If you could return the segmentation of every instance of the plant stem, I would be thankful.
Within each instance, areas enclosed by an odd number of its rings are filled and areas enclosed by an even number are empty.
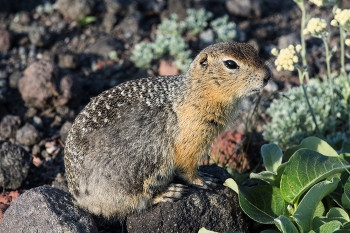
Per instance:
[[[302,88],[304,93],[305,99],[309,108],[310,112],[312,116],[312,118],[314,122],[316,130],[316,132],[320,137],[321,135],[321,133],[318,127],[318,126],[314,112],[312,107],[309,101],[307,94],[305,85],[302,82],[301,84]],[[297,68],[298,73],[300,82],[303,80],[303,75],[304,77],[305,73],[302,73],[301,69]]]
[[[327,73],[329,85],[331,97],[331,114],[334,118],[334,120],[336,116],[335,116],[334,101],[334,95],[333,82],[331,76],[331,72],[330,63],[331,55],[329,52],[329,47],[326,38],[322,38],[325,47],[326,55],[326,59]],[[334,126],[332,130],[333,132],[335,131],[335,127]]]
[[[301,56],[303,65],[302,69],[303,73],[306,67],[307,67],[306,52],[306,45],[303,32],[305,28],[306,22],[306,13],[304,1],[300,1],[302,2],[297,2],[298,7],[301,9],[302,15],[301,22],[301,26],[300,33],[302,50],[301,51]],[[306,81],[309,82],[309,75],[307,71],[305,74]],[[303,79],[301,83],[302,85],[303,83]]]
[[[340,39],[341,55],[341,73],[344,77],[346,75],[345,66],[345,50],[344,46],[345,42],[345,32],[343,28],[341,27],[339,27],[340,31]]]

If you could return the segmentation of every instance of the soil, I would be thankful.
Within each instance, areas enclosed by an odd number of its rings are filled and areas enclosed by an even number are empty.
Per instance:
[[[23,180],[22,185],[14,190],[4,189],[0,199],[0,222],[3,213],[11,202],[15,200],[24,190],[44,185],[52,186],[67,191],[63,158],[64,142],[72,122],[92,97],[124,81],[149,76],[172,75],[180,72],[170,60],[163,60],[153,63],[152,67],[146,70],[137,68],[130,59],[132,50],[137,42],[152,40],[154,36],[156,25],[172,13],[177,13],[181,16],[186,8],[204,8],[214,14],[214,18],[229,14],[230,20],[235,21],[239,29],[238,41],[251,43],[257,48],[263,60],[268,63],[274,75],[269,85],[277,88],[264,91],[255,126],[246,128],[245,123],[248,118],[247,111],[243,111],[240,118],[233,125],[232,130],[221,135],[215,143],[211,154],[214,161],[219,151],[221,158],[218,160],[240,172],[248,172],[260,163],[260,147],[265,143],[261,135],[262,125],[269,121],[264,112],[271,99],[266,98],[274,91],[280,92],[299,84],[295,72],[277,72],[273,64],[274,58],[270,53],[271,49],[299,39],[301,11],[292,0],[255,0],[247,1],[223,0],[199,1],[153,0],[149,1],[137,0],[124,1],[120,0],[100,0],[72,1],[83,5],[65,5],[65,0],[11,0],[0,0],[0,141],[18,145],[31,154],[31,162],[27,177]],[[307,37],[308,58],[311,76],[325,74],[325,59],[322,41]],[[308,2],[307,11],[312,17],[316,16],[326,18],[329,22],[333,17],[331,7],[319,8]],[[330,28],[330,41],[331,47],[339,43],[339,35],[336,28]],[[194,57],[201,48],[194,40],[188,41]],[[339,70],[339,54],[335,53],[332,59],[332,69]],[[95,17],[92,23],[87,23],[88,17],[79,18],[80,9],[84,9],[84,14]],[[350,1],[343,0],[338,4],[343,8],[350,8]],[[110,58],[109,51],[116,51],[116,57]]]

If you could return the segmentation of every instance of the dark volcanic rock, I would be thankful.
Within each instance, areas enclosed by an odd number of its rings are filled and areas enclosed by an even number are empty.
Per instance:
[[[15,138],[16,132],[19,127],[20,127],[21,123],[20,117],[19,116],[9,115],[5,115],[1,121],[0,126],[0,136],[6,139],[9,138]]]
[[[48,105],[49,105],[54,97],[58,96],[57,86],[59,79],[59,71],[57,67],[53,64],[47,61],[39,61],[32,64],[26,68],[24,72],[24,76],[19,80],[19,91],[21,94],[23,99],[28,106],[43,109]]]
[[[89,47],[87,48],[85,52],[88,53],[99,55],[105,58],[108,58],[110,52],[122,49],[124,45],[123,44],[121,41],[113,38],[104,38],[100,40],[99,40],[95,43]]]
[[[81,17],[84,16],[91,15],[95,6],[95,0],[58,0],[55,4],[56,9],[65,17],[63,18],[68,18],[73,20],[77,20]]]
[[[11,46],[12,40],[11,33],[10,35],[9,31],[2,29],[0,29],[0,53],[7,53],[9,50]]]
[[[72,123],[68,121],[66,121],[62,126],[60,130],[60,136],[62,141],[65,142],[66,139],[68,135],[68,133],[72,125]]]
[[[197,233],[200,228],[204,227],[213,231],[221,232],[234,231],[249,232],[249,228],[250,222],[243,212],[240,208],[237,195],[231,190],[219,183],[218,187],[212,190],[205,190],[189,187],[187,196],[175,202],[171,202],[161,203],[146,211],[139,215],[128,216],[126,222],[128,233],[139,232],[137,233],[146,232],[192,232]],[[200,170],[218,177],[224,181],[229,176],[225,170],[216,166],[201,166]]]
[[[38,142],[40,139],[40,132],[32,125],[28,123],[27,122],[24,126],[17,130],[16,136],[16,140],[17,140],[19,144],[26,146],[31,146]]]
[[[262,1],[260,0],[228,0],[226,3],[226,7],[229,13],[234,15],[237,16],[249,18],[257,18],[261,17],[262,13],[261,4],[262,6]]]
[[[0,232],[13,232],[14,228],[18,232],[41,232],[64,233],[72,232],[79,233],[98,232],[93,218],[87,213],[75,206],[70,195],[62,190],[50,187],[41,186],[27,191],[19,197],[17,201],[12,204],[5,212],[2,223],[0,225]]]
[[[62,77],[59,77],[60,71],[56,65],[47,61],[39,61],[30,65],[24,72],[24,76],[19,81],[19,90],[23,99],[29,107],[44,109],[53,105],[59,106],[67,105],[73,107],[79,106],[80,100],[81,86],[79,80],[76,76],[69,74]]]
[[[80,104],[81,96],[81,90],[82,92],[81,86],[79,80],[76,76],[68,74],[63,77],[60,81],[60,95],[55,103],[56,106],[59,106],[68,105],[72,107],[76,107]]]
[[[0,187],[7,189],[16,189],[20,187],[23,181],[27,176],[29,168],[31,162],[31,158],[29,154],[23,149],[19,146],[12,144],[8,142],[2,142],[0,150]],[[9,231],[0,231],[1,232],[11,232]]]
[[[34,45],[40,47],[48,45],[51,41],[52,35],[49,31],[47,27],[41,25],[33,24],[30,28],[30,29],[28,34],[30,42]]]

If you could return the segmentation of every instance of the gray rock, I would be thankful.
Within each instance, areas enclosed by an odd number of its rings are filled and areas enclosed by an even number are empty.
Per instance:
[[[12,40],[12,36],[11,36],[10,32],[4,29],[0,29],[0,53],[7,53],[11,47]]]
[[[300,36],[299,36],[295,33],[290,33],[292,34],[284,35],[280,36],[278,40],[278,47],[280,50],[286,48],[290,45],[295,45],[300,44]]]
[[[110,13],[115,14],[131,5],[135,2],[131,0],[104,0],[105,6],[106,9],[108,13]]]
[[[141,18],[141,16],[140,12],[136,11],[137,12],[130,13],[125,16],[121,22],[117,25],[116,29],[124,32],[124,36],[125,36],[128,38],[132,36],[133,35],[137,35],[139,28],[139,22]]]
[[[41,47],[48,45],[51,41],[52,37],[52,35],[49,31],[47,27],[43,26],[44,25],[33,24],[30,28],[28,35],[29,39],[31,43],[32,44],[36,46]]]
[[[163,15],[166,19],[167,18],[172,14],[174,13],[178,15],[179,21],[180,21],[184,20],[187,16],[187,14],[186,10],[192,7],[191,6],[192,1],[183,1],[173,0],[169,0],[167,4],[167,12]]]
[[[115,51],[119,49],[122,49],[124,45],[123,44],[121,41],[113,38],[104,38],[100,40],[99,40],[94,44],[85,50],[86,53],[89,53],[99,55],[107,59],[109,54],[111,51]]]
[[[17,89],[18,87],[18,82],[19,80],[22,76],[22,72],[18,71],[16,71],[12,73],[9,77],[9,86],[14,89]]]
[[[233,15],[248,18],[260,18],[262,14],[262,8],[261,10],[262,4],[262,0],[230,0],[226,1],[226,7],[228,12]]]
[[[91,215],[75,206],[71,197],[68,193],[58,189],[50,187],[41,186],[27,191],[18,198],[6,211],[1,224],[0,225],[0,232],[14,232],[14,228],[18,232],[36,232],[65,233],[81,233],[98,232],[96,225]]]
[[[139,215],[137,214],[127,217],[126,223],[128,233],[136,232],[140,233],[145,232],[190,232],[197,233],[200,228],[204,227],[213,231],[222,232],[231,231],[250,232],[250,222],[241,209],[239,205],[237,195],[231,190],[219,183],[218,187],[212,190],[204,190],[190,187],[186,196],[175,202],[171,202],[161,203],[146,211]],[[207,173],[212,174],[224,181],[229,176],[225,170],[215,165],[213,166],[201,166],[200,171]]]
[[[69,131],[72,125],[72,123],[68,121],[66,121],[62,126],[60,130],[60,136],[62,141],[65,142],[66,139]]]
[[[79,79],[75,76],[71,74],[66,74],[68,75],[63,76],[60,81],[60,92],[58,97],[54,102],[55,106],[62,106],[67,105],[71,107],[76,107],[80,104],[81,96],[81,90],[82,92],[81,85]]]
[[[0,144],[0,185],[0,187],[7,189],[16,189],[20,187],[23,181],[27,176],[31,161],[31,155],[19,146],[12,144],[8,142],[4,142]],[[11,232],[9,231],[0,231],[1,232]]]
[[[212,29],[208,29],[206,30],[201,33],[200,34],[199,39],[200,37],[200,42],[202,46],[207,46],[214,43],[214,33]]]
[[[58,57],[58,66],[63,67],[61,68],[76,69],[79,64],[78,65],[78,60],[76,55],[74,54],[68,53],[66,54],[59,54]]]
[[[32,125],[28,123],[27,122],[24,126],[17,130],[16,136],[16,140],[17,140],[19,144],[26,146],[31,146],[35,144],[40,141],[41,136],[39,131]]]
[[[117,17],[115,13],[106,12],[108,13],[106,14],[105,14],[102,24],[104,28],[105,28],[107,32],[111,32],[113,28],[117,22]]]
[[[20,117],[19,116],[11,115],[5,115],[1,121],[0,126],[0,136],[1,136],[6,139],[11,138],[15,138],[17,129],[20,127],[21,123]]]
[[[92,14],[95,6],[95,0],[58,0],[55,4],[55,8],[66,18],[74,20],[78,20],[80,17],[90,15]]]
[[[41,61],[35,62],[26,68],[24,72],[24,76],[20,79],[18,85],[22,98],[26,103],[29,107],[33,107],[43,109],[49,105],[51,105],[52,99],[58,96],[58,92],[57,88],[59,81],[59,70],[54,64],[47,61]]]

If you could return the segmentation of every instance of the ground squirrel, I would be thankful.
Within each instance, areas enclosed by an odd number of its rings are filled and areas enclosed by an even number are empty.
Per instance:
[[[187,184],[206,188],[205,178],[199,176],[197,170],[199,161],[205,155],[214,140],[233,119],[243,97],[259,92],[266,84],[271,74],[267,66],[262,63],[255,49],[246,43],[224,42],[209,46],[200,52],[191,64],[189,69],[184,75],[140,79],[126,82],[104,92],[92,99],[77,117],[67,137],[65,149],[65,166],[70,191],[79,205],[91,213],[108,217],[124,218],[127,214],[141,211],[160,201],[164,201],[165,193],[175,187],[169,187],[175,176],[184,180]]]

